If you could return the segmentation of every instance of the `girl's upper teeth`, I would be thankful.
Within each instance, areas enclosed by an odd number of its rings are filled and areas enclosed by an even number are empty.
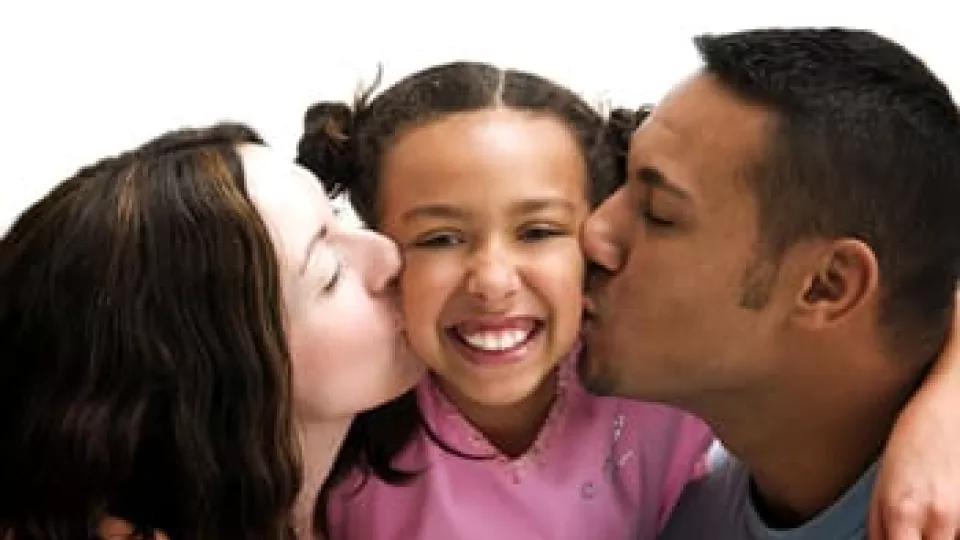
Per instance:
[[[523,330],[513,329],[512,330],[492,331],[486,331],[478,332],[467,335],[462,335],[463,339],[471,346],[482,350],[493,351],[501,351],[511,349],[522,343],[528,337],[529,332]]]

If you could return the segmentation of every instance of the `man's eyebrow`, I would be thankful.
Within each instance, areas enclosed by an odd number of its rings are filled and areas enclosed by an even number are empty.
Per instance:
[[[317,232],[312,236],[305,249],[304,256],[298,272],[302,277],[305,273],[317,245],[321,241],[326,237],[328,231],[326,225],[321,225]]]
[[[637,174],[637,180],[652,188],[657,188],[671,193],[683,199],[690,199],[691,197],[688,192],[676,184],[668,180],[665,174],[661,171],[653,167],[642,167]]]

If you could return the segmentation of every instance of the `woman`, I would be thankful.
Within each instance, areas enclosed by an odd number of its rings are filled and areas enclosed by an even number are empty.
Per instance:
[[[268,150],[256,133],[242,125],[224,125],[170,132],[138,148],[80,170],[23,213],[0,243],[0,539],[136,537],[270,539],[294,538],[294,528],[309,531],[316,487],[323,481],[354,413],[398,396],[416,381],[420,368],[402,349],[390,286],[399,266],[396,250],[387,240],[368,232],[340,230],[316,178]]]

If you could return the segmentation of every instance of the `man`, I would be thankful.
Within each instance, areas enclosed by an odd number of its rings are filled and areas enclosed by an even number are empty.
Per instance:
[[[696,38],[695,42],[706,67],[675,88],[654,110],[632,138],[627,181],[586,223],[585,249],[602,271],[592,283],[581,377],[598,393],[661,401],[690,410],[708,421],[726,448],[717,452],[709,478],[688,490],[664,536],[671,539],[862,538],[876,461],[895,418],[947,338],[960,256],[960,119],[946,87],[919,61],[900,46],[869,32],[837,30],[762,30]]]

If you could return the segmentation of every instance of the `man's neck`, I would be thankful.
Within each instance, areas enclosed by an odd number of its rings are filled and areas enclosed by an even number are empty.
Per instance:
[[[341,419],[326,421],[299,422],[299,430],[303,467],[303,482],[294,513],[295,524],[301,539],[313,537],[305,531],[313,531],[313,515],[319,491],[330,472],[334,462],[351,424],[353,416]]]
[[[848,441],[844,444],[804,444],[800,442],[788,452],[778,452],[777,448],[768,456],[761,455],[756,460],[756,469],[752,463],[748,465],[751,475],[751,497],[757,511],[767,525],[776,528],[791,528],[803,525],[837,502],[854,485],[881,453],[885,439],[864,437],[856,441]],[[843,431],[838,431],[833,436],[843,438]],[[750,456],[743,456],[744,462],[750,463]]]
[[[876,358],[871,362],[858,362],[855,366],[838,356],[832,368],[799,374],[793,374],[753,395],[732,397],[721,404],[701,411],[727,449],[745,464],[751,473],[757,509],[770,526],[788,528],[803,524],[838,501],[879,456],[898,413],[913,387],[913,382],[902,374],[884,373],[883,368],[861,369],[867,366],[881,366],[890,359]],[[817,360],[820,367],[832,365],[828,357]]]

